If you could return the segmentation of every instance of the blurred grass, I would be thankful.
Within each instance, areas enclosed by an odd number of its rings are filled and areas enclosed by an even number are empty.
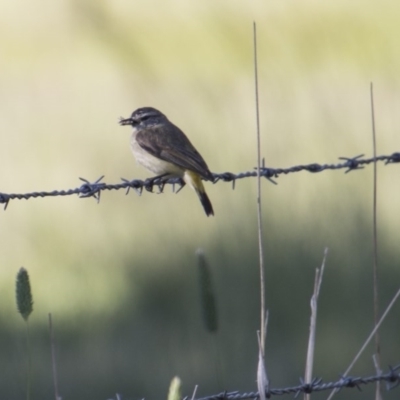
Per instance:
[[[400,7],[396,2],[252,2],[116,1],[17,2],[0,4],[0,45],[3,53],[0,80],[0,171],[1,193],[73,188],[80,185],[79,176],[93,180],[104,174],[107,182],[150,176],[135,164],[129,148],[129,129],[118,127],[118,116],[127,116],[137,107],[149,105],[159,108],[190,137],[214,172],[251,170],[256,162],[252,35],[252,20],[258,23],[262,150],[267,166],[282,167],[311,162],[334,163],[338,157],[372,153],[369,83],[374,82],[379,155],[398,151],[400,50],[398,46]],[[46,337],[47,312],[53,312],[59,343],[60,374],[66,383],[60,393],[75,398],[105,398],[110,390],[150,397],[164,392],[175,373],[182,377],[185,391],[191,393],[194,382],[213,390],[253,388],[257,351],[255,331],[258,326],[258,289],[256,259],[255,180],[237,181],[235,192],[225,183],[206,184],[217,217],[206,219],[194,193],[186,188],[175,196],[167,187],[165,195],[104,193],[98,206],[93,199],[62,198],[13,201],[1,216],[0,243],[0,286],[5,300],[0,315],[5,330],[0,346],[7,349],[5,360],[15,359],[15,329],[20,327],[13,294],[15,272],[23,265],[29,270],[35,297],[35,312],[31,320],[44,355],[48,348]],[[326,312],[317,335],[323,349],[344,347],[342,356],[332,353],[316,365],[337,375],[351,349],[357,348],[371,327],[372,167],[346,175],[339,172],[303,173],[280,177],[278,187],[263,181],[265,238],[267,258],[267,300],[270,310],[270,363],[275,367],[275,383],[286,384],[303,369],[313,270],[321,262],[324,245],[331,248],[321,300]],[[397,232],[400,193],[397,166],[378,167],[379,227],[381,248],[383,300],[387,301],[399,282]],[[197,306],[194,249],[202,246],[214,267],[220,295],[222,373],[207,380],[208,363],[215,358],[202,334]],[[5,382],[16,382],[16,368],[12,368],[0,391],[11,395]],[[392,339],[399,323],[383,333],[383,338],[398,350]],[[42,364],[39,380],[43,386],[52,384]],[[160,375],[156,385],[148,376],[156,364]],[[356,324],[348,304],[355,304],[359,318]],[[77,357],[82,366],[78,374],[75,368]]]

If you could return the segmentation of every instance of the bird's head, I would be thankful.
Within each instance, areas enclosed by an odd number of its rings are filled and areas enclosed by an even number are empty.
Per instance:
[[[125,119],[121,117],[119,121],[120,125],[130,125],[134,127],[143,126],[155,125],[161,122],[166,120],[166,116],[156,109],[149,107],[144,107],[136,110],[132,113],[130,117]]]

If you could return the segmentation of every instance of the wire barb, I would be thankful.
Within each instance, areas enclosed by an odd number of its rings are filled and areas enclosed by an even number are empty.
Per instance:
[[[346,174],[352,171],[365,168],[358,163],[358,162],[360,158],[364,156],[364,154],[362,154],[351,158],[343,157],[339,157],[339,159],[344,160],[348,163],[348,168],[345,172]]]
[[[400,385],[400,373],[398,372],[400,369],[400,365],[399,365],[395,367],[394,368],[390,366],[389,365],[389,370],[390,370],[388,379],[386,383],[386,387],[388,391],[393,389]]]
[[[390,157],[390,159],[386,160],[385,164],[394,163],[399,163],[400,161],[400,152],[397,152],[393,153]]]
[[[127,189],[125,194],[128,195],[131,188],[139,195],[137,196],[141,196],[143,188],[143,181],[135,179],[130,181],[124,178],[121,178],[121,179],[124,183],[124,187],[128,188]]]
[[[357,378],[349,376],[341,375],[341,377],[340,381],[342,384],[343,385],[339,388],[341,389],[344,387],[350,388],[354,388],[355,386],[360,392],[361,390],[361,389],[359,385],[359,381],[362,379],[359,377],[357,377]]]
[[[94,197],[97,201],[98,204],[100,201],[100,197],[102,188],[105,186],[105,183],[100,183],[100,182],[104,177],[104,175],[99,178],[93,183],[85,179],[80,177],[79,179],[85,183],[80,187],[81,191],[79,194],[80,199],[81,198]]]

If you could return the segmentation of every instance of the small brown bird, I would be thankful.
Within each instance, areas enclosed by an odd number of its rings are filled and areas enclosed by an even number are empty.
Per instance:
[[[121,125],[131,125],[133,129],[130,142],[132,151],[138,163],[157,175],[158,177],[166,179],[178,177],[191,186],[197,194],[207,216],[214,215],[213,207],[205,191],[201,178],[212,181],[214,180],[213,176],[204,160],[183,132],[179,128],[169,121],[167,117],[159,111],[150,107],[136,109],[129,118],[119,120]]]

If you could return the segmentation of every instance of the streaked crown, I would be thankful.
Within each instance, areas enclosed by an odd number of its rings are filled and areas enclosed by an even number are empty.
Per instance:
[[[131,114],[131,117],[125,119],[121,118],[119,122],[122,125],[133,125],[131,126],[145,125],[145,126],[158,124],[164,121],[168,118],[162,113],[156,109],[151,107],[144,107],[136,110]]]

